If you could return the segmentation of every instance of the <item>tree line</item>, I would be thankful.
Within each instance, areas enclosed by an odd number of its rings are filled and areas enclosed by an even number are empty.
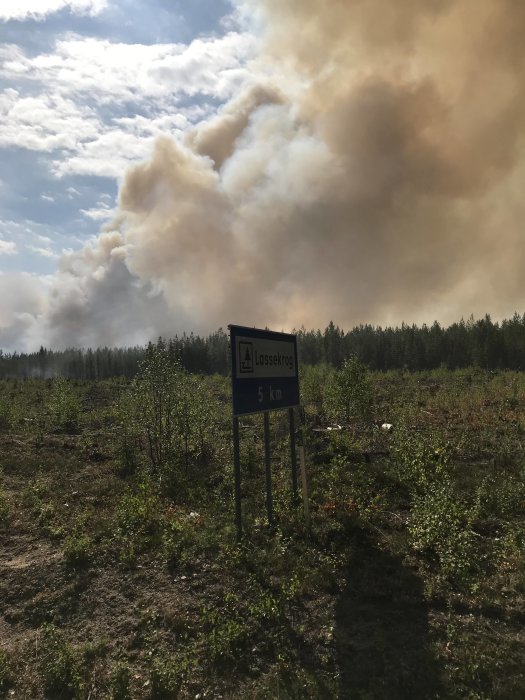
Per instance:
[[[410,370],[429,370],[441,367],[452,369],[474,366],[492,370],[501,369],[519,370],[525,368],[525,315],[516,314],[510,319],[494,323],[488,315],[481,319],[462,320],[445,327],[436,322],[429,326],[403,325],[395,327],[360,325],[347,332],[332,322],[323,330],[297,330],[299,362],[311,365],[326,363],[339,368],[346,357],[355,356],[371,370],[405,369]],[[135,346],[126,348],[68,349],[60,351],[43,348],[33,353],[5,353],[0,350],[0,378],[49,378],[56,376],[79,379],[94,380],[120,376],[131,378],[135,376],[149,346]],[[222,329],[203,337],[192,333],[167,339],[160,338],[153,344],[164,348],[190,372],[227,375],[230,369],[229,348],[229,334]]]

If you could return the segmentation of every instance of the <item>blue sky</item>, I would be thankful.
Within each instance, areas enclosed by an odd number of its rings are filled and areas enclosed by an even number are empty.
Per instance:
[[[213,115],[219,105],[231,98],[248,78],[246,62],[254,52],[255,39],[238,25],[233,5],[222,0],[4,0],[0,7],[0,271],[52,275],[62,252],[80,248],[111,219],[123,173],[130,164],[149,157],[156,136],[167,134],[178,138],[198,122]]]

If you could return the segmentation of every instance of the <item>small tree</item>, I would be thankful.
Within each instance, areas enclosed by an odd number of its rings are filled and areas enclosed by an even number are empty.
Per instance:
[[[49,398],[48,408],[53,426],[58,432],[72,433],[76,433],[79,428],[80,408],[81,410],[80,400],[71,383],[71,382],[60,376],[53,379],[51,394]],[[45,411],[45,406],[41,406],[41,411]]]
[[[372,392],[367,369],[355,354],[344,360],[341,370],[335,371],[327,391],[327,414],[336,419],[342,418],[347,422],[353,419],[363,419],[369,417],[372,406]]]
[[[144,358],[139,367],[139,373],[132,383],[130,391],[132,403],[133,418],[137,428],[146,438],[148,454],[153,468],[156,473],[173,457],[176,441],[176,411],[183,371],[179,361],[168,353],[164,344],[160,342],[156,345],[149,344]]]
[[[332,380],[335,370],[329,365],[324,363],[316,365],[301,365],[300,370],[300,378],[301,400],[306,409],[311,411],[316,418],[323,417],[326,409],[326,390]]]
[[[216,400],[202,378],[189,374],[183,369],[177,356],[167,348],[164,341],[160,340],[156,345],[149,345],[136,377],[131,384],[130,390],[121,402],[122,432],[128,446],[138,439],[145,445],[151,467],[154,475],[163,480],[169,491],[180,482],[180,467],[187,473],[191,464],[200,463],[211,456],[220,414]],[[130,463],[131,457],[128,448],[124,451],[125,462]]]

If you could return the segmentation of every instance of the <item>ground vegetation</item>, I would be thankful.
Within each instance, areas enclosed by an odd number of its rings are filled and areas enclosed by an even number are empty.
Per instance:
[[[261,415],[241,419],[243,541],[238,543],[234,527],[230,395],[229,380],[223,376],[189,373],[167,343],[158,343],[139,361],[136,376],[105,379],[2,379],[0,386],[0,695],[11,698],[145,698],[491,698],[522,698],[525,694],[525,376],[518,372],[480,369],[375,372],[367,370],[355,355],[348,355],[338,369],[327,363],[301,367],[302,407],[312,523],[307,527],[301,503],[292,497],[287,412],[271,413],[275,527],[266,522]]]

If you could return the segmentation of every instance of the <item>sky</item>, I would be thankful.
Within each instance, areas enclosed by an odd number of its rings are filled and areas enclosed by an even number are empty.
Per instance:
[[[21,272],[49,276],[56,270],[58,257],[65,251],[78,248],[99,232],[101,226],[112,217],[122,176],[129,164],[148,157],[157,134],[168,134],[175,137],[211,113],[238,90],[246,78],[246,61],[254,49],[254,38],[238,28],[231,4],[218,0],[3,0],[0,6],[0,267],[3,272]]]
[[[331,319],[346,329],[358,324],[447,323],[488,313],[496,320],[524,312],[525,130],[525,4],[507,0],[368,0],[358,3],[321,0],[3,0],[0,4],[0,348],[4,350],[141,344],[161,334],[207,333],[231,323],[285,330],[324,327]]]

